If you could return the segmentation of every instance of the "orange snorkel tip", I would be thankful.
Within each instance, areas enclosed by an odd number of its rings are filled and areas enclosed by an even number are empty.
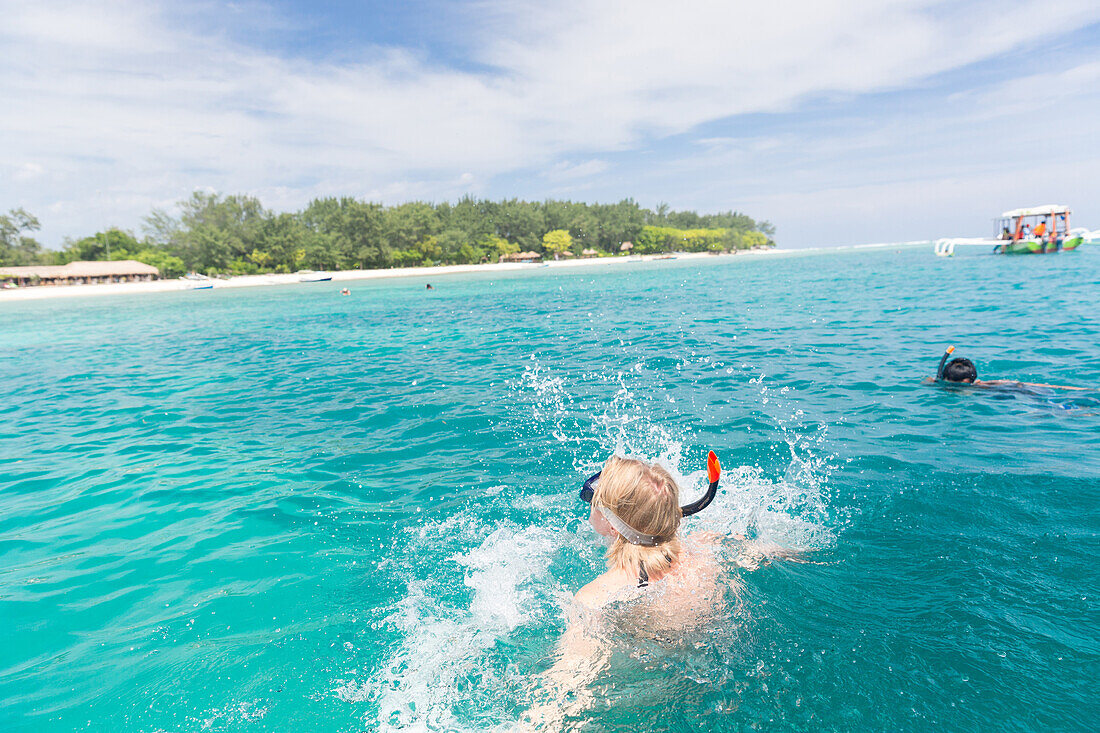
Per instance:
[[[720,463],[716,455],[713,451],[708,452],[707,465],[707,472],[709,482],[713,483],[719,480],[721,469]]]
[[[945,351],[939,363],[936,374],[935,380],[939,381],[943,379],[944,369],[948,358],[955,350],[955,345],[950,345]]]

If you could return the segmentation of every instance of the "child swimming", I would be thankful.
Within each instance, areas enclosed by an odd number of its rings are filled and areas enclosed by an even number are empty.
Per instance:
[[[713,451],[708,455],[708,491],[700,500],[681,507],[679,485],[664,467],[635,459],[612,456],[600,472],[586,481],[580,497],[591,504],[589,521],[594,530],[610,543],[606,553],[607,570],[578,591],[567,613],[569,626],[558,645],[556,662],[539,678],[543,692],[550,696],[530,711],[523,722],[535,729],[557,729],[566,716],[579,714],[592,701],[586,689],[606,665],[614,648],[606,632],[609,624],[632,637],[672,642],[721,613],[730,596],[737,598],[740,586],[737,577],[722,567],[718,553],[727,538],[740,541],[734,563],[753,570],[766,559],[795,556],[782,548],[704,532],[681,536],[682,519],[706,508],[716,496],[721,467]]]
[[[574,601],[588,607],[600,607],[612,599],[648,586],[663,579],[674,582],[697,573],[704,561],[699,552],[686,548],[679,534],[683,511],[679,503],[680,490],[674,478],[663,467],[638,460],[612,456],[604,466],[593,489],[589,521],[598,534],[611,542],[606,554],[608,570],[579,590]],[[716,486],[719,468],[715,457],[712,481]]]

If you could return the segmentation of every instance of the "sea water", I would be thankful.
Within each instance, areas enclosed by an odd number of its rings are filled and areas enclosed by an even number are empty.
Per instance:
[[[726,469],[718,499],[684,527],[743,535],[802,551],[802,562],[773,562],[753,571],[727,568],[744,585],[740,604],[704,636],[668,650],[629,641],[592,685],[593,704],[567,722],[584,730],[1092,730],[1100,721],[1097,694],[1100,675],[1100,393],[993,391],[925,385],[948,343],[977,362],[982,377],[1100,386],[1100,253],[937,259],[927,247],[644,263],[440,277],[353,282],[346,298],[333,283],[0,304],[0,554],[0,729],[22,731],[509,730],[535,700],[534,677],[552,660],[568,597],[603,568],[602,547],[587,521],[578,486],[613,450],[660,460],[678,472],[691,495],[702,491],[706,451],[715,449]]]

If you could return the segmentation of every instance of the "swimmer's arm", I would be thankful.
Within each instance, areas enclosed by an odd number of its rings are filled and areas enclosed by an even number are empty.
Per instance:
[[[787,560],[795,562],[804,562],[804,551],[796,548],[784,547],[772,542],[746,539],[743,535],[735,534],[731,536],[710,532],[696,532],[689,536],[692,540],[699,543],[717,546],[726,544],[735,540],[738,553],[735,558],[736,564],[748,570],[755,570],[773,560]]]
[[[784,547],[773,542],[746,539],[739,535],[735,535],[737,539],[741,540],[740,551],[734,561],[741,567],[748,570],[754,570],[774,560],[785,560],[795,562],[805,562],[803,557],[806,552],[797,548]]]
[[[545,697],[525,715],[522,722],[532,730],[558,730],[565,715],[575,715],[590,705],[591,699],[584,691],[589,682],[596,678],[610,656],[610,651],[585,621],[592,611],[603,605],[610,598],[610,585],[602,575],[581,589],[575,596],[575,616],[571,620],[556,649],[557,661],[538,677]]]
[[[979,386],[1003,386],[1026,387],[1034,387],[1056,389],[1078,391],[1087,391],[1088,388],[1072,386],[1047,384],[1043,383],[1029,383],[1012,380],[999,379],[1001,380],[981,380],[975,384]]]
[[[1088,388],[1072,386],[1035,383],[1018,383],[1024,386],[1041,387],[1054,389],[1078,391],[1087,391]]]

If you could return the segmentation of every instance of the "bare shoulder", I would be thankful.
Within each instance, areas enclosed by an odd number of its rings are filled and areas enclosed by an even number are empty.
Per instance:
[[[614,593],[621,590],[625,585],[620,573],[610,571],[604,573],[580,589],[573,598],[578,604],[589,607],[600,607],[607,603]]]

